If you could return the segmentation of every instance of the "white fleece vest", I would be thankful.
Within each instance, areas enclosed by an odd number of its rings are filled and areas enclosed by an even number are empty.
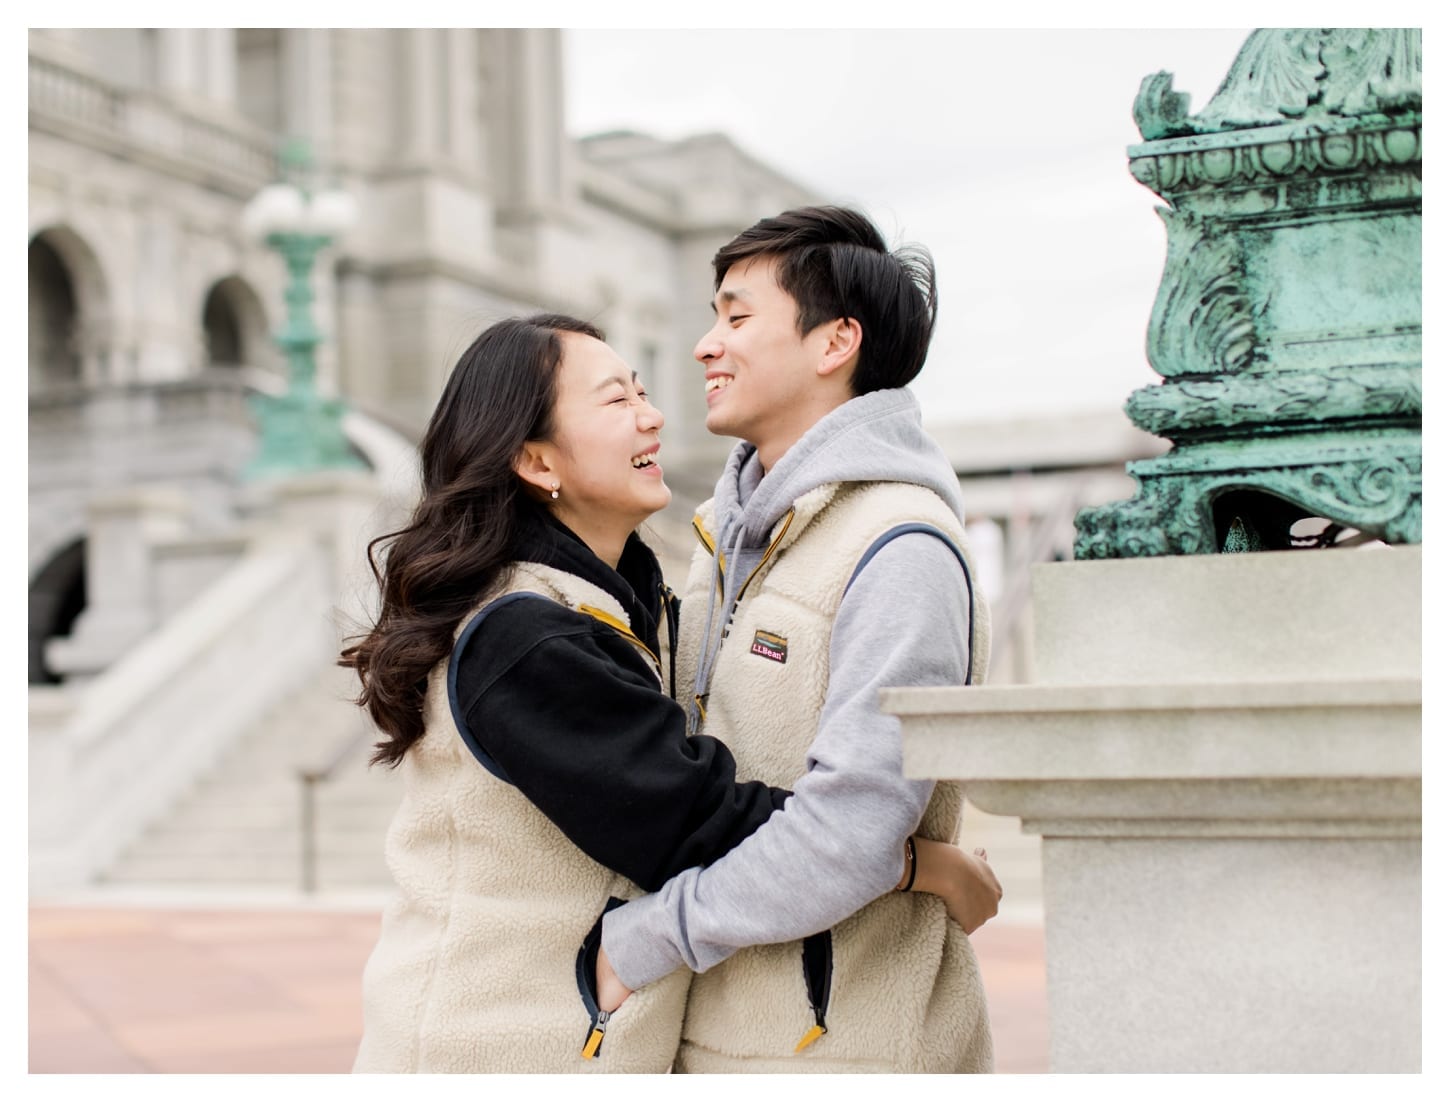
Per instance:
[[[575,983],[577,952],[611,896],[625,900],[641,893],[635,885],[586,856],[516,789],[485,770],[466,748],[449,708],[446,657],[430,673],[425,703],[426,732],[403,757],[404,796],[387,835],[386,855],[396,886],[363,978],[364,1031],[354,1072],[663,1072],[669,1070],[677,1048],[689,973],[678,972],[631,996],[609,1021],[595,1059],[581,1057],[593,1023]],[[627,612],[606,592],[566,572],[521,562],[490,598],[523,591],[538,593],[575,609],[588,604],[628,623]]]
[[[932,894],[890,892],[832,928],[834,963],[825,1034],[797,1054],[794,1046],[814,1023],[805,992],[800,941],[747,948],[692,980],[677,1071],[857,1071],[926,1072],[991,1071],[992,1051],[985,998],[977,963],[967,937]],[[874,539],[900,523],[922,522],[939,529],[967,556],[965,530],[939,496],[919,485],[884,483],[824,485],[804,495],[772,531],[768,555],[744,588],[710,681],[702,732],[724,741],[736,756],[739,778],[789,788],[802,775],[828,689],[831,628],[851,573]],[[683,600],[678,662],[679,692],[690,698],[703,644],[710,586],[718,586],[715,554],[701,546],[694,556]],[[956,784],[938,783],[917,832],[925,837],[956,842],[962,797]],[[973,586],[972,681],[985,678],[988,644],[987,607]],[[707,503],[698,519],[703,538],[713,544],[713,509]],[[785,648],[785,661],[772,660],[758,648]],[[879,630],[892,631],[888,609]]]

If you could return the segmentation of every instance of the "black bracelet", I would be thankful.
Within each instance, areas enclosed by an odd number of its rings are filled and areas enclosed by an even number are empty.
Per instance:
[[[906,850],[909,867],[908,877],[905,885],[897,890],[904,892],[912,891],[916,874],[916,849],[913,837],[909,836],[906,840]]]

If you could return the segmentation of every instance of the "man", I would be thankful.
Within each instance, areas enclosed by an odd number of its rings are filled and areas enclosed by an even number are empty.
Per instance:
[[[717,736],[735,752],[740,774],[795,791],[765,826],[708,869],[692,869],[605,917],[599,967],[601,1000],[619,982],[633,990],[685,964],[700,974],[692,981],[677,1069],[690,1072],[826,1070],[920,1072],[991,1070],[991,1040],[980,978],[969,941],[934,897],[890,889],[910,887],[909,835],[955,842],[961,801],[956,786],[903,778],[899,722],[876,707],[883,686],[963,684],[983,679],[987,655],[986,605],[970,579],[957,480],[942,452],[922,431],[919,405],[905,387],[925,361],[937,309],[933,267],[925,252],[889,251],[876,228],[856,211],[825,207],[791,210],[743,232],[715,255],[715,323],[694,350],[705,371],[708,429],[742,439],[695,524],[700,540],[683,599],[676,672],[693,730]],[[984,860],[971,858],[978,882],[978,925],[995,913],[1001,889]]]

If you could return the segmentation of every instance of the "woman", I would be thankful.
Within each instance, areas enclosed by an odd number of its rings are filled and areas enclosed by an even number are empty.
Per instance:
[[[666,1071],[674,1058],[690,975],[683,970],[630,996],[612,1019],[595,998],[596,959],[603,911],[691,866],[710,863],[760,826],[791,793],[756,783],[736,784],[730,751],[713,739],[685,738],[684,714],[663,691],[658,632],[674,611],[655,559],[633,530],[671,500],[658,461],[661,415],[597,329],[576,319],[548,315],[500,322],[480,335],[455,366],[421,443],[423,494],[409,525],[391,536],[378,574],[383,604],[375,627],[343,652],[342,663],[358,670],[363,703],[384,735],[373,760],[401,767],[405,792],[386,844],[397,889],[364,976],[365,1027],[355,1071]],[[919,841],[914,890],[935,890],[950,900],[955,847]]]

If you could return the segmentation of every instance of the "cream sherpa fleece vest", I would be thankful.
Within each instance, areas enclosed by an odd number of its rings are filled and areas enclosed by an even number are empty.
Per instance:
[[[794,1047],[814,1022],[807,1000],[799,941],[744,949],[691,982],[678,1071],[876,1071],[909,1072],[991,1071],[992,1050],[984,991],[973,951],[963,930],[948,918],[942,900],[930,894],[890,892],[832,928],[834,962],[825,1034],[797,1054]],[[940,530],[966,555],[965,530],[947,505],[929,489],[902,483],[828,484],[803,495],[771,533],[771,549],[753,578],[746,582],[709,685],[703,732],[724,741],[736,756],[739,777],[788,788],[800,777],[828,689],[831,626],[851,573],[874,539],[899,523],[924,522]],[[718,585],[715,555],[704,547],[696,551],[683,599],[677,682],[688,696],[702,649],[709,586]],[[956,841],[962,797],[956,784],[937,784],[917,833],[935,839]],[[974,589],[973,681],[985,678],[988,609]],[[751,650],[759,638],[788,648],[788,661],[766,661]],[[707,504],[696,521],[704,543],[713,546],[713,512]]]
[[[640,889],[579,851],[519,790],[489,774],[467,750],[449,708],[446,658],[430,673],[425,704],[426,731],[403,758],[404,796],[387,835],[386,857],[397,886],[363,977],[364,1031],[355,1072],[663,1072],[669,1070],[677,1047],[689,975],[682,970],[631,996],[609,1021],[594,1058],[580,1055],[594,1029],[576,982],[576,957],[610,898],[628,899]],[[494,597],[513,592],[535,592],[576,609],[587,604],[628,622],[627,612],[606,592],[571,575],[539,564],[517,563]]]

